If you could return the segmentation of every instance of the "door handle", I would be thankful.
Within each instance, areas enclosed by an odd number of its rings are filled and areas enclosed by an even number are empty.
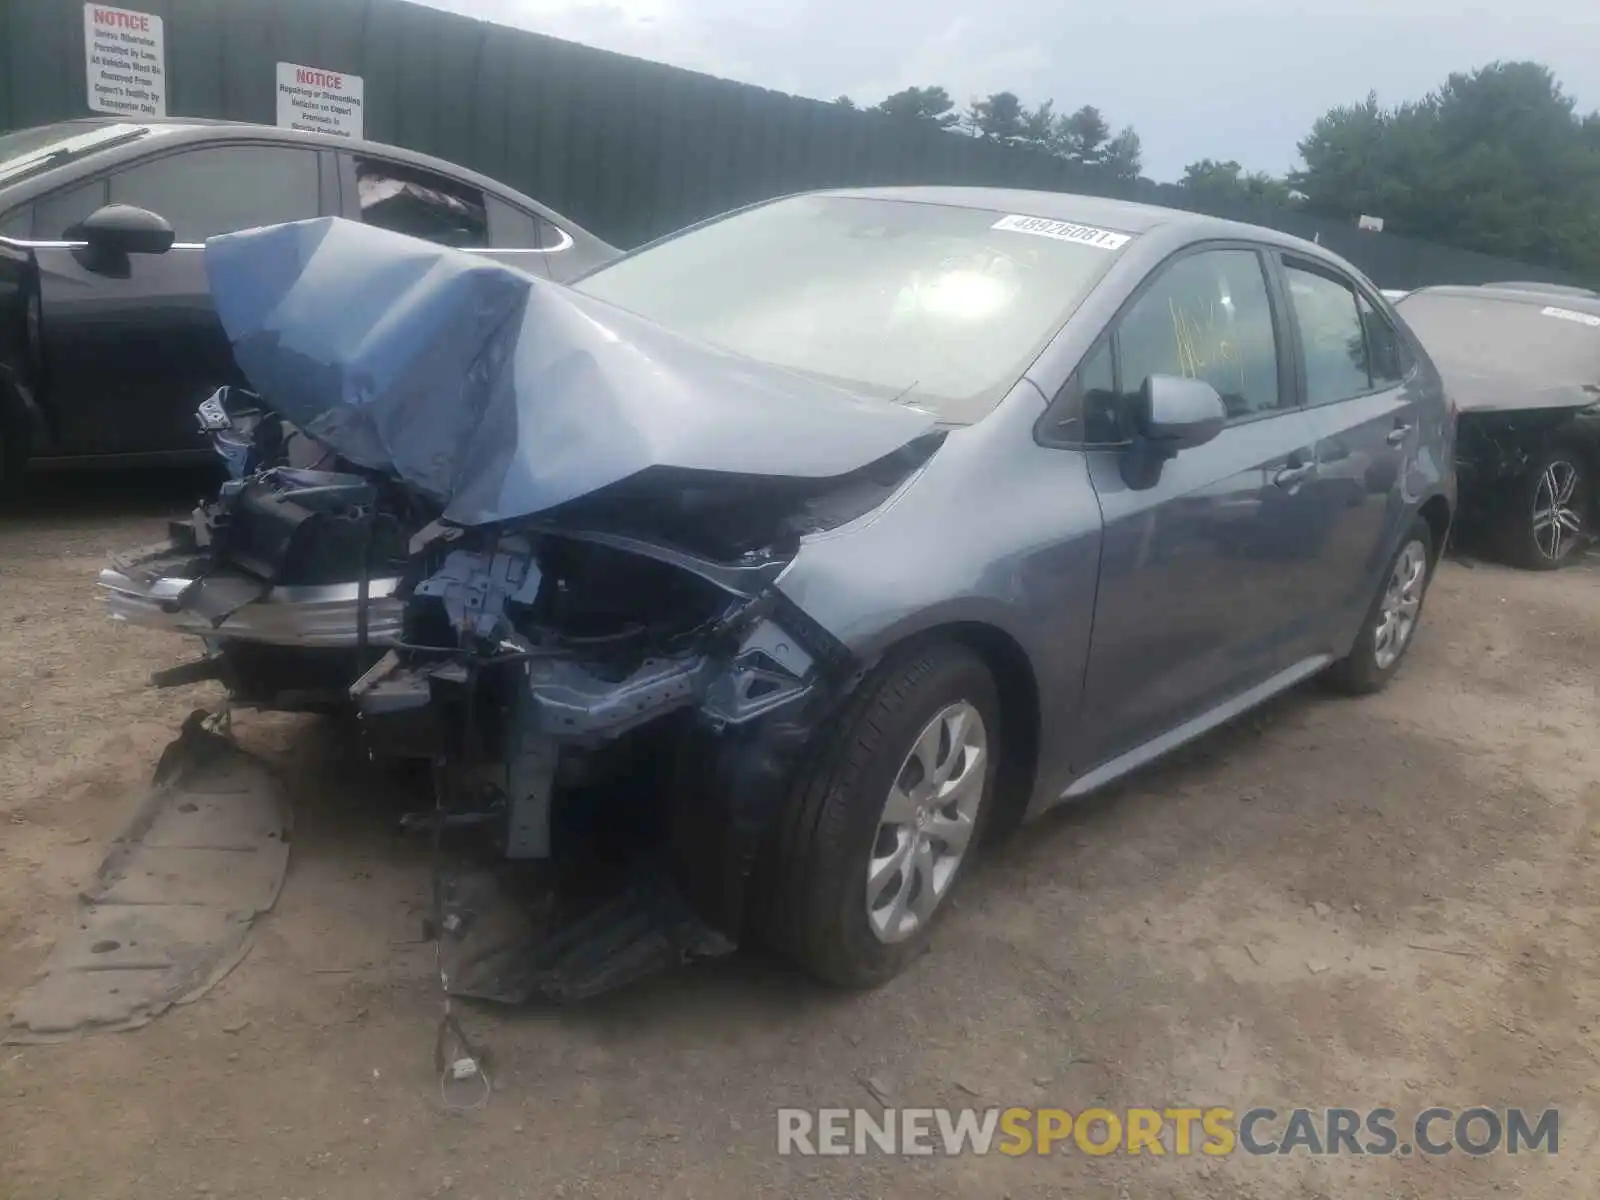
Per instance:
[[[1412,427],[1409,423],[1397,422],[1394,428],[1385,436],[1386,443],[1391,446],[1399,446],[1404,442]]]
[[[1287,465],[1276,472],[1273,477],[1273,483],[1280,488],[1292,489],[1309,477],[1316,469],[1315,462],[1300,462],[1291,458],[1291,465]]]

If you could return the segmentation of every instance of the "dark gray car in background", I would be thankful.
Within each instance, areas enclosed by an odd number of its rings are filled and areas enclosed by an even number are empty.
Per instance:
[[[282,668],[317,660],[378,751],[449,762],[474,784],[441,792],[441,808],[499,823],[513,857],[559,858],[575,813],[608,828],[655,829],[657,858],[700,922],[732,942],[753,931],[825,979],[856,986],[887,979],[915,956],[982,832],[1097,789],[1314,674],[1356,693],[1384,686],[1409,646],[1454,503],[1453,415],[1429,359],[1369,280],[1320,247],[1262,228],[1105,199],[1016,191],[921,188],[816,193],[761,203],[627,254],[567,287],[341,222],[315,222],[218,238],[206,251],[219,310],[244,372],[271,408],[329,450],[322,476],[260,460],[162,549],[121,559],[100,576],[117,618],[203,636],[207,659],[240,704],[295,708],[310,694]],[[384,307],[351,304],[380,278],[404,304],[407,337],[393,337]]]
[[[1600,501],[1600,295],[1580,288],[1532,283],[1499,283],[1481,286],[1434,286],[1413,291],[1397,304],[1398,312],[1428,349],[1458,407],[1459,521],[1463,543],[1525,569],[1552,570],[1575,560],[1593,540]]]
[[[226,336],[212,313],[201,253],[206,238],[246,228],[334,214],[496,259],[557,281],[571,278],[616,255],[615,249],[530,197],[461,167],[403,148],[273,127],[198,119],[87,118],[0,135],[0,493],[19,488],[26,461],[157,462],[209,454],[193,415],[197,404],[222,384],[239,383]]]

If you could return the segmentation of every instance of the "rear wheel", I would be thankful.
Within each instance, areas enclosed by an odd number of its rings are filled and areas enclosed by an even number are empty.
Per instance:
[[[921,953],[978,841],[989,813],[999,746],[998,699],[992,675],[974,652],[957,644],[939,642],[892,661],[869,678],[794,791],[776,849],[766,906],[769,939],[816,977],[839,986],[868,987],[888,980]]]
[[[1325,676],[1330,686],[1349,695],[1377,692],[1388,684],[1413,640],[1434,563],[1431,531],[1427,521],[1419,516],[1408,529],[1386,572],[1350,653],[1330,667]]]
[[[1572,447],[1558,445],[1544,452],[1515,486],[1499,531],[1499,546],[1505,559],[1514,565],[1533,570],[1553,570],[1568,563],[1590,539],[1590,487],[1588,461]]]

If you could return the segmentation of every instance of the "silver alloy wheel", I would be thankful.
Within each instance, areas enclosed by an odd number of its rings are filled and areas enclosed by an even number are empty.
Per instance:
[[[1421,605],[1427,577],[1427,553],[1421,540],[1412,540],[1403,547],[1395,561],[1380,604],[1374,639],[1374,657],[1379,670],[1386,670],[1397,660],[1405,648],[1413,632]]]
[[[1582,533],[1582,516],[1572,504],[1580,475],[1574,463],[1558,459],[1547,464],[1534,493],[1532,517],[1532,532],[1536,548],[1543,558],[1551,562],[1559,562],[1571,549]]]
[[[972,838],[988,771],[987,732],[980,712],[964,699],[944,708],[921,730],[899,771],[882,810],[867,868],[866,901],[869,924],[880,942],[893,943],[906,939],[925,926],[947,892]]]

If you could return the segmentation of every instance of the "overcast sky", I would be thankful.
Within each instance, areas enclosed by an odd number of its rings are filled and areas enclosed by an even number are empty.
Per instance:
[[[1204,157],[1238,160],[1248,169],[1281,173],[1298,163],[1297,142],[1329,106],[1359,100],[1372,88],[1385,104],[1420,96],[1455,71],[1502,59],[1534,59],[1550,66],[1585,111],[1600,106],[1600,4],[1592,0],[1503,0],[1491,7],[1471,0],[1113,0],[1069,6],[1054,0],[425,0],[437,7],[796,94],[829,99],[842,93],[869,104],[906,85],[945,85],[962,109],[972,96],[1012,89],[1028,104],[1052,97],[1058,112],[1094,103],[1116,128],[1131,122],[1143,140],[1146,173],[1157,179],[1175,179],[1186,163]]]

